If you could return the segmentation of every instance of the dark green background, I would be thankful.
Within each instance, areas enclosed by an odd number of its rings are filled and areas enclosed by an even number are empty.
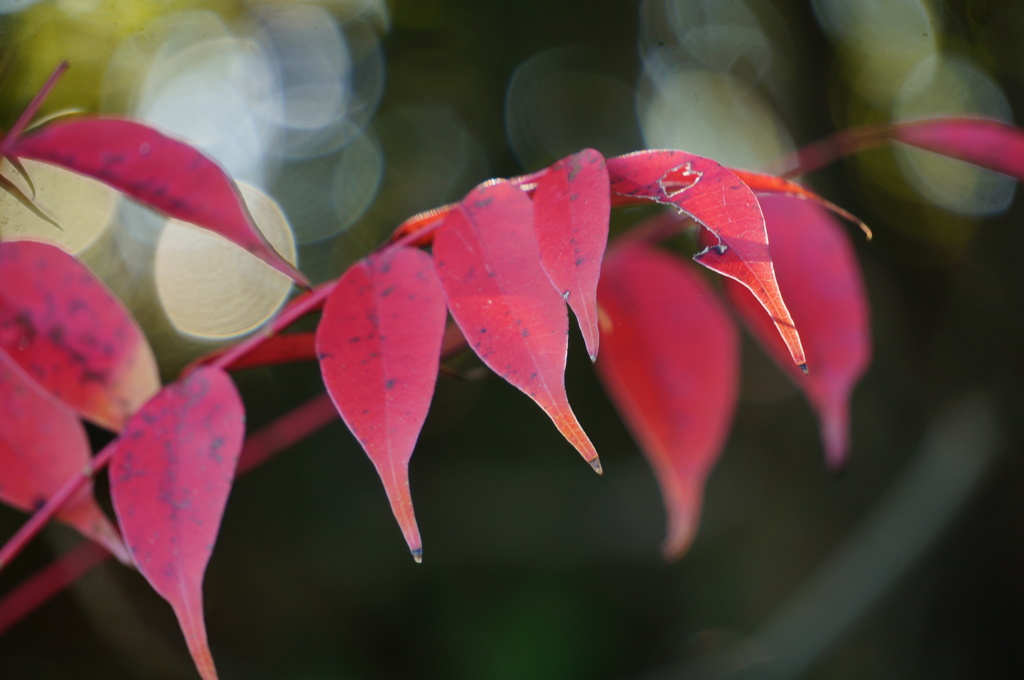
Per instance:
[[[1022,206],[981,222],[953,219],[951,228],[970,230],[963,247],[947,251],[901,227],[934,218],[935,208],[869,184],[846,161],[813,176],[813,186],[872,225],[877,238],[866,244],[851,229],[870,293],[876,357],[853,400],[853,448],[850,466],[838,476],[824,471],[814,418],[803,401],[750,341],[744,352],[744,396],[730,441],[708,484],[704,520],[694,546],[681,562],[669,565],[659,555],[664,518],[655,482],[593,376],[578,335],[571,337],[568,390],[578,416],[601,453],[606,475],[595,477],[533,404],[496,378],[465,382],[444,378],[412,465],[413,490],[425,544],[423,565],[411,561],[371,465],[338,423],[237,482],[206,580],[206,610],[212,648],[224,679],[449,678],[456,680],[688,677],[717,650],[755,676],[773,669],[754,637],[833,555],[852,546],[863,522],[897,520],[872,514],[914,468],[926,433],[969,394],[981,398],[995,415],[997,436],[994,455],[968,447],[961,453],[982,468],[980,484],[963,504],[926,489],[904,499],[912,507],[952,507],[934,545],[903,555],[924,526],[905,525],[906,540],[872,547],[868,563],[899,565],[882,597],[874,601],[857,575],[841,583],[841,596],[872,605],[829,646],[786,652],[822,654],[804,677],[819,679],[1012,677],[1024,671],[1024,566],[1020,397],[1024,333]],[[414,105],[449,105],[484,144],[494,176],[537,169],[520,167],[504,141],[503,110],[506,81],[518,63],[546,47],[573,46],[593,56],[595,69],[633,84],[638,75],[637,5],[630,1],[485,3],[435,0],[393,4],[391,31],[383,38],[388,78],[378,117]],[[135,573],[107,564],[0,638],[0,679],[189,678],[194,674],[170,610]],[[831,45],[804,3],[776,2],[795,39],[800,95],[786,121],[799,144],[833,131],[837,107],[852,106],[837,79]],[[978,58],[1021,111],[1020,37],[1001,33],[997,19],[1007,2],[941,3],[950,49]],[[253,425],[265,422],[318,390],[315,366],[294,366],[239,375]],[[367,218],[331,255],[336,271],[412,211],[452,200],[484,176],[397,215],[385,198],[401,192],[401,149],[390,156],[380,197]],[[55,528],[0,577],[4,593],[74,539]],[[824,630],[834,619],[833,601],[821,601],[808,619]],[[11,535],[24,517],[0,509],[0,535]],[[29,50],[9,18],[7,49]],[[0,108],[6,128],[23,102],[4,101]],[[591,143],[610,155],[629,149],[603,147],[599,130]],[[302,257],[325,269],[329,264],[311,250]]]

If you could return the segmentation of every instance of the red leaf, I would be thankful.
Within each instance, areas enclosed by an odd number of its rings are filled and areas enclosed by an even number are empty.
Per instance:
[[[603,348],[596,367],[607,391],[655,471],[668,513],[668,533],[663,549],[668,557],[678,557],[688,548],[697,529],[705,480],[728,435],[737,395],[739,358],[736,332],[713,292],[693,270],[678,259],[637,241],[609,250],[598,293],[602,318]]]
[[[994,120],[978,119],[935,119],[896,125],[889,128],[892,138],[914,146],[980,166],[1024,181],[1024,130]]]
[[[433,256],[452,315],[472,349],[488,367],[534,400],[547,413],[564,436],[598,472],[602,469],[597,454],[569,406],[564,384],[568,334],[568,320],[565,305],[542,268],[533,223],[533,203],[527,195],[506,181],[497,181],[474,189],[449,215],[434,237]]]
[[[41,390],[0,353],[0,411],[3,415],[3,426],[0,430],[0,501],[26,512],[31,512],[40,507],[69,479],[77,475],[90,464],[91,452],[85,430],[75,413]],[[92,494],[93,485],[89,484],[64,505],[55,517],[106,548],[120,560],[128,564],[129,559],[119,533],[99,507]]]
[[[12,158],[28,158],[56,165],[103,182],[145,205],[170,217],[192,223],[212,231],[235,243],[300,284],[308,287],[308,282],[303,275],[275,251],[255,225],[236,187],[226,173],[213,161],[192,146],[167,136],[151,127],[126,119],[88,117],[51,123],[12,142],[8,139],[5,144]]]
[[[534,195],[535,227],[542,265],[555,287],[575,313],[591,360],[596,360],[599,341],[596,294],[600,271],[608,236],[610,214],[609,177],[603,156],[595,150],[585,149],[554,164],[539,178]]]
[[[118,442],[110,467],[111,493],[114,507],[130,554],[139,570],[155,590],[170,603],[178,619],[193,658],[204,680],[217,678],[207,642],[202,603],[202,581],[214,545],[233,480],[244,434],[244,409],[231,379],[221,370],[202,366],[179,383],[168,385],[129,420]]]
[[[353,265],[340,280],[326,301],[316,340],[324,382],[342,418],[368,454],[382,480],[394,514],[416,561],[421,559],[422,545],[412,506],[407,467],[432,398],[439,366],[441,346],[447,316],[445,302],[430,256],[418,250],[399,247],[386,249]]]
[[[95,423],[114,430],[120,430],[128,416],[159,389],[159,380],[153,355],[143,335],[125,309],[102,284],[73,256],[52,245],[31,241],[9,241],[0,244],[0,349],[49,392]]]
[[[787,361],[788,352],[773,329],[771,321],[749,293],[732,282],[725,282],[728,296],[758,339],[804,392],[819,416],[827,459],[832,467],[840,466],[847,456],[849,399],[853,389],[870,361],[871,345],[867,299],[853,250],[841,225],[823,209],[811,203],[784,196],[762,198],[779,284],[788,302],[794,318],[802,330],[808,360],[813,369],[805,377]]]
[[[793,362],[802,367],[807,366],[800,338],[777,283],[768,246],[763,217],[756,198],[750,188],[732,172],[711,160],[680,151],[638,151],[608,160],[611,188],[619,203],[628,203],[637,199],[672,205],[690,215],[717,237],[719,243],[694,256],[697,262],[725,276],[736,280],[751,290],[775,321],[777,328],[789,348]]]

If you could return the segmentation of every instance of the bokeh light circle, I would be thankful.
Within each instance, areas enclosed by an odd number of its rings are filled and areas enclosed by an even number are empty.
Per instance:
[[[173,327],[182,335],[205,339],[229,339],[251,332],[269,319],[285,301],[291,287],[291,280],[241,248],[214,234],[177,220],[169,220],[157,243],[154,268],[158,299]],[[297,256],[295,244],[288,221],[273,199],[257,189],[240,182],[239,187],[251,214],[266,238],[285,259],[294,264]]]

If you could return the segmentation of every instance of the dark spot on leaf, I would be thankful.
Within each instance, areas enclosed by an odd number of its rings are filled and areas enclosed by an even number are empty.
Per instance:
[[[385,383],[385,389],[389,390],[393,389],[396,383],[396,379],[392,378],[388,379]]]

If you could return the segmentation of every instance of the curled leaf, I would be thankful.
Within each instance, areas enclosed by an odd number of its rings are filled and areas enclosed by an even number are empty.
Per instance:
[[[53,122],[5,144],[10,158],[28,158],[59,166],[102,182],[160,213],[210,230],[238,245],[302,285],[308,286],[308,282],[302,274],[275,251],[255,225],[236,186],[220,167],[196,148],[166,135],[151,127],[132,120],[101,117],[86,117]]]
[[[381,477],[394,514],[415,559],[421,560],[422,544],[413,509],[409,485],[408,464],[433,397],[447,315],[444,297],[429,255],[413,248],[392,247],[356,263],[344,274],[326,301],[315,341],[325,385],[343,420],[363,447]]]
[[[598,293],[602,319],[602,351],[596,366],[605,388],[656,474],[668,515],[668,534],[663,547],[667,557],[679,557],[690,544],[697,529],[705,481],[724,444],[732,421],[738,386],[738,342],[734,327],[713,292],[687,264],[638,241],[609,250]]]
[[[810,201],[819,205],[859,227],[869,241],[872,237],[872,232],[864,222],[844,209],[813,192],[796,182],[773,175],[732,169],[730,170],[741,179],[757,194],[780,195],[790,196]]]
[[[77,259],[55,246],[33,240],[0,242],[0,349],[46,390],[88,419],[106,428],[119,431],[127,418],[160,387],[155,360],[144,336],[120,302]]]
[[[849,444],[849,402],[852,390],[870,362],[871,344],[867,298],[853,249],[841,225],[826,211],[813,203],[785,196],[772,196],[761,199],[780,287],[801,330],[808,359],[814,370],[804,376],[787,360],[788,352],[773,329],[771,321],[747,290],[730,281],[725,284],[728,297],[756,337],[805,394],[818,415],[828,463],[836,468],[846,460]]]
[[[525,193],[507,182],[497,181],[474,189],[448,216],[434,238],[433,256],[451,313],[471,348],[490,369],[532,398],[546,412],[564,436],[597,471],[601,470],[597,453],[570,408],[564,384],[568,335],[568,319],[565,305],[542,267],[533,225],[533,203]]]
[[[222,370],[201,366],[179,383],[168,385],[129,420],[117,444],[110,466],[111,497],[131,558],[151,586],[172,606],[200,675],[206,680],[217,678],[207,639],[203,614],[202,581],[217,537],[226,502],[233,483],[244,434],[244,410],[235,386]]]
[[[654,150],[638,152],[609,159],[607,165],[611,181],[611,190],[618,203],[649,201],[670,205],[690,215],[715,236],[718,242],[696,255],[693,259],[710,269],[739,282],[751,291],[772,317],[791,354],[792,362],[806,369],[806,361],[799,334],[781,293],[775,276],[762,214],[757,199],[749,187],[730,170],[711,160],[681,151]]]
[[[608,238],[610,213],[609,178],[603,155],[592,149],[586,149],[553,164],[538,180],[533,198],[534,203],[535,227],[542,265],[555,287],[576,315],[591,361],[597,359],[599,340],[596,294],[601,265]]]

